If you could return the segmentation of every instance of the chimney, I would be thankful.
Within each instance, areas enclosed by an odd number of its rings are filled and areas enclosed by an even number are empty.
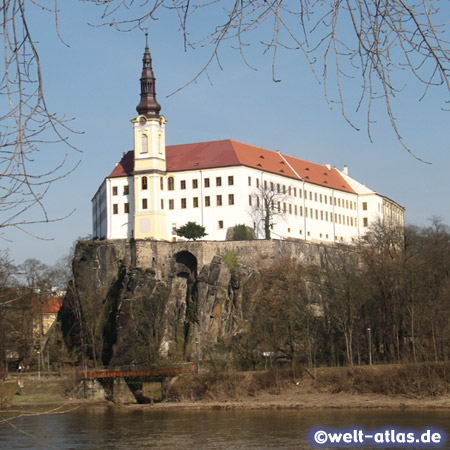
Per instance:
[[[331,164],[326,164],[327,169],[330,170],[331,170]]]
[[[346,165],[344,165],[343,172],[344,174],[348,175],[348,166]]]

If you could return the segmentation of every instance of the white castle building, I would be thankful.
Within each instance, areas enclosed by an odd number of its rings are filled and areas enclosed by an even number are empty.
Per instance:
[[[378,220],[387,221],[404,226],[404,208],[390,199],[377,193],[350,177],[346,166],[342,171],[327,165],[312,163],[276,152],[229,140],[165,146],[165,119],[160,113],[161,108],[156,99],[155,83],[148,43],[144,51],[141,85],[141,100],[137,108],[138,116],[132,121],[134,129],[134,150],[128,152],[104,180],[92,200],[93,222],[93,237],[112,239],[149,239],[175,241],[179,238],[174,230],[190,221],[205,226],[208,240],[226,240],[227,230],[240,223],[252,228],[257,239],[265,238],[265,223],[270,227],[272,237],[279,239],[300,239],[329,242],[351,242],[366,232],[371,223]]]

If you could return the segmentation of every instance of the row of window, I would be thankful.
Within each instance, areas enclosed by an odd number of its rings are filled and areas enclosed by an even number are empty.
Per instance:
[[[223,206],[223,195],[216,195],[216,206]],[[211,196],[204,196],[204,207],[211,207]],[[192,197],[192,208],[199,208],[199,197]],[[180,209],[187,209],[187,198],[180,198]],[[228,205],[231,206],[235,204],[234,194],[228,194]],[[168,203],[169,210],[175,210],[175,199],[169,199],[169,205]],[[164,203],[161,199],[161,208],[164,209]]]
[[[334,213],[329,213],[325,211],[309,208],[309,218],[317,220],[328,221],[348,226],[357,227],[357,219],[353,217]],[[289,215],[294,211],[295,215],[303,216],[303,212],[305,214],[305,218],[308,218],[308,208],[303,209],[301,205],[297,210],[297,205],[294,205],[294,210],[290,203],[288,208],[287,207],[286,203],[283,203],[283,212],[286,213],[289,209]],[[199,198],[195,196],[192,200],[192,208],[199,208]],[[187,199],[183,197],[180,201],[180,209],[187,209]],[[223,206],[222,195],[216,195],[216,206]],[[170,211],[175,209],[175,199],[170,199],[168,205]],[[234,205],[234,194],[228,194],[228,205]],[[205,196],[205,207],[211,207],[211,196]],[[148,209],[148,199],[143,198],[142,201],[142,209],[144,210]],[[113,214],[116,215],[119,213],[119,204],[113,204]],[[129,213],[129,203],[124,203],[124,213]],[[368,218],[363,218],[363,226],[368,228]],[[279,201],[276,206],[278,212],[281,212],[281,205]],[[161,209],[164,209],[164,200],[161,198]]]
[[[323,203],[332,205],[345,208],[350,209],[357,209],[356,202],[351,200],[338,198],[315,192],[305,190],[298,188],[298,197],[307,200]],[[269,182],[265,179],[262,186],[260,183],[260,179],[256,178],[256,188],[262,188],[266,191],[276,192],[277,193],[297,197],[297,188],[280,184],[280,183]],[[250,175],[248,178],[248,185],[252,187],[252,181]],[[367,209],[367,202],[366,207]]]
[[[356,210],[356,202],[346,199],[337,198],[320,193],[299,189],[298,190],[299,197],[307,199],[309,193],[309,200],[332,205],[352,210]],[[270,183],[270,190],[282,194],[297,196],[297,188],[278,184],[271,182]],[[174,177],[169,177],[167,181],[167,186],[169,191],[173,191],[175,187]],[[144,175],[141,179],[141,190],[148,190],[148,178]],[[180,180],[180,189],[184,191],[187,187],[186,180]],[[218,176],[215,180],[216,187],[222,186],[222,177]],[[207,188],[211,187],[210,178],[204,178],[204,187]],[[228,176],[228,186],[234,186],[234,176]],[[192,189],[198,189],[198,179],[192,179]],[[123,195],[129,195],[129,186],[125,185],[123,188]],[[118,186],[112,186],[113,196],[118,195]],[[367,202],[362,202],[362,208],[364,211],[368,210]],[[164,178],[161,176],[160,181],[161,189],[164,190]],[[264,189],[268,189],[269,187],[267,180],[264,180]],[[256,179],[257,188],[259,188],[259,178]],[[251,185],[251,177],[248,177],[249,181],[249,185]]]

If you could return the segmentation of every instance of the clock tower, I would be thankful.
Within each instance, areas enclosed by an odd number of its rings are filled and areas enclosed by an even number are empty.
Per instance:
[[[134,127],[134,199],[135,203],[134,224],[134,238],[138,239],[149,238],[159,240],[168,240],[168,230],[163,197],[166,169],[165,134],[165,118],[159,114],[161,107],[156,99],[155,78],[152,67],[152,62],[148,44],[148,36],[146,32],[146,45],[143,57],[143,66],[140,80],[141,94],[141,99],[137,108],[138,116],[132,120]]]

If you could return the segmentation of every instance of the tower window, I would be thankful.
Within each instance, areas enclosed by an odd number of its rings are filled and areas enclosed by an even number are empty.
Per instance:
[[[113,214],[118,214],[118,204],[113,204]]]
[[[125,214],[129,213],[129,203],[125,203],[124,206],[124,213],[127,213]]]
[[[129,193],[129,186],[127,185],[126,184],[123,188],[123,195],[128,195]]]
[[[117,186],[113,186],[112,191],[112,195],[114,196],[118,194],[118,190]]]
[[[147,177],[143,176],[145,177],[142,177],[141,182],[141,186],[142,190],[146,190],[148,187],[148,182]]]
[[[169,177],[168,180],[168,189],[169,191],[173,191],[174,189],[174,179],[173,177]]]
[[[142,134],[141,137],[141,153],[148,153],[148,138],[146,134]]]
[[[142,209],[148,209],[148,200],[146,199],[142,199]]]
[[[162,177],[160,177],[160,189],[163,190],[164,190],[164,178]]]

